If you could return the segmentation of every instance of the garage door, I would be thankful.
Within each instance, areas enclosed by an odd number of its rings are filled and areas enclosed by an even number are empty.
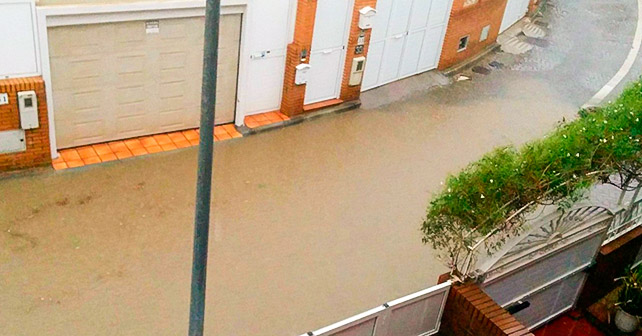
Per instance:
[[[377,5],[377,13],[373,29],[364,78],[363,89],[365,90],[436,68],[438,64],[444,37],[448,22],[452,0],[378,0]]]
[[[199,123],[202,65],[204,17],[151,21],[136,21],[76,26],[51,27],[48,32],[57,145],[61,148],[197,127]],[[217,124],[232,122],[235,114],[241,15],[224,15],[221,20],[217,98]]]
[[[528,10],[529,0],[508,0],[506,6],[502,22],[500,29],[500,33],[504,31],[514,24],[518,21],[525,16]]]

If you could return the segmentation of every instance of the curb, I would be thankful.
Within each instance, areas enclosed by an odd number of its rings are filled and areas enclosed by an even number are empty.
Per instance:
[[[354,101],[345,102],[338,105],[332,106],[308,113],[292,117],[291,119],[257,127],[255,128],[250,128],[244,125],[242,126],[236,126],[237,131],[241,133],[243,137],[270,131],[301,123],[305,121],[316,119],[326,115],[343,113],[357,108],[361,106],[361,100],[356,100]]]

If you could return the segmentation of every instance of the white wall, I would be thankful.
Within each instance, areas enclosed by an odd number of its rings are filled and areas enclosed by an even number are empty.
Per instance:
[[[281,100],[287,45],[292,40],[296,6],[296,0],[251,0],[248,6],[247,29],[246,41],[244,42],[245,52],[241,57],[248,57],[248,64],[245,81],[246,85],[242,89],[240,97],[242,101],[241,108],[245,115],[249,115],[279,109]]]
[[[0,78],[20,77],[37,75],[39,71],[39,66],[38,51],[35,24],[35,5],[33,0],[4,0],[0,2]]]

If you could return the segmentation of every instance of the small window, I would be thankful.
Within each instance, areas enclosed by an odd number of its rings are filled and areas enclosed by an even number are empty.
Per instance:
[[[24,100],[24,104],[25,108],[29,108],[33,107],[33,102],[32,98],[25,98]]]
[[[475,4],[478,3],[479,0],[465,0],[463,6],[463,7],[467,7]]]
[[[469,36],[465,36],[461,38],[460,37],[458,48],[458,52],[464,51],[467,48],[469,40]]]
[[[483,41],[484,41],[488,38],[490,27],[490,25],[486,25],[488,26],[483,27],[480,37],[480,42]]]

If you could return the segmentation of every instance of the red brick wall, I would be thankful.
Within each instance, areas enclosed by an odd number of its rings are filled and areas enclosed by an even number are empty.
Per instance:
[[[450,291],[442,318],[440,330],[438,335],[443,336],[534,336],[524,326],[498,305],[475,284],[453,285]]]
[[[450,19],[444,41],[439,67],[440,70],[446,69],[478,54],[487,47],[495,42],[498,35],[504,12],[507,0],[479,0],[476,4],[464,7],[464,0],[454,0]],[[470,36],[468,46],[464,51],[458,52],[459,39],[468,35]],[[488,37],[485,41],[479,41],[482,30],[486,25],[490,25],[490,29]]]
[[[529,6],[529,14],[534,14],[539,8],[542,5],[544,1],[538,0],[531,0]]]
[[[295,85],[296,66],[302,63],[309,63],[309,58],[314,27],[317,0],[298,0],[295,24],[295,29],[293,42],[288,45],[286,59],[282,100],[281,107],[281,112],[289,116],[293,116],[303,113],[303,109],[306,85]],[[303,50],[307,50],[308,55],[305,61],[302,61],[300,55]]]
[[[354,57],[367,56],[372,30],[372,29],[365,30],[365,42],[363,54],[355,55],[355,50],[361,30],[358,26],[360,14],[359,10],[367,6],[376,8],[376,0],[355,0],[350,31],[350,35],[348,41],[346,59],[342,82],[340,98],[345,101],[355,100],[359,98],[361,90],[361,85],[355,86],[348,86]]]
[[[38,101],[39,124],[39,128],[25,131],[27,149],[23,152],[0,154],[0,171],[7,171],[47,165],[51,163],[48,117],[44,82],[41,77],[30,77],[26,78],[20,78],[0,80],[0,93],[8,93],[9,99],[9,104],[5,105],[0,105],[0,131],[20,129],[20,119],[17,100],[17,92],[22,91],[28,91],[32,90],[36,92]]]

